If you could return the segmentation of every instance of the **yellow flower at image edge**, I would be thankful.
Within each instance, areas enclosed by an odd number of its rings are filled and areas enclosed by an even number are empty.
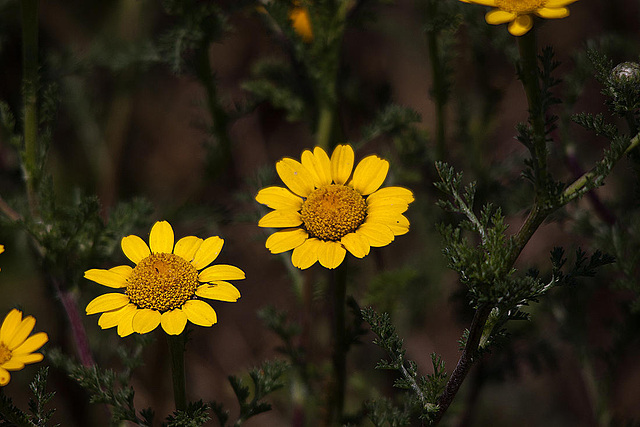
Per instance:
[[[28,364],[39,362],[43,359],[42,353],[33,353],[48,341],[48,335],[42,331],[30,336],[36,322],[35,317],[29,316],[22,318],[22,312],[16,309],[12,309],[5,317],[0,328],[0,386],[4,386],[8,384],[10,380],[10,376],[9,371],[15,371],[23,369],[27,363]]]
[[[289,13],[289,18],[291,21],[292,26],[295,32],[301,37],[303,41],[308,43],[313,40],[313,34],[311,22],[308,10],[302,7],[294,7]]]
[[[277,173],[288,188],[276,186],[261,189],[255,200],[275,210],[266,214],[259,222],[260,227],[285,228],[273,234],[266,240],[266,248],[275,254],[293,250],[291,259],[294,266],[303,269],[309,268],[317,261],[326,268],[333,269],[342,263],[348,251],[357,258],[362,258],[368,254],[371,247],[382,247],[392,242],[396,236],[408,233],[409,221],[403,214],[414,199],[412,191],[401,187],[380,188],[386,178],[389,167],[389,162],[374,155],[362,159],[353,171],[354,152],[350,145],[340,145],[335,148],[330,158],[322,148],[316,147],[313,151],[307,150],[302,153],[301,162],[286,157],[275,164]]]
[[[149,246],[138,236],[132,235],[122,238],[121,245],[124,254],[135,264],[133,268],[127,265],[118,266],[110,269],[93,269],[86,271],[84,277],[104,286],[125,291],[104,294],[91,301],[86,308],[87,315],[102,313],[97,323],[103,329],[117,327],[117,333],[124,337],[136,332],[142,334],[152,331],[160,325],[167,334],[174,335],[182,333],[188,320],[194,324],[207,327],[217,323],[216,311],[208,304],[198,298],[204,298],[235,303],[241,296],[237,288],[227,281],[245,279],[245,273],[235,266],[220,264],[208,266],[219,256],[224,240],[216,236],[204,239],[188,235],[174,243],[174,233],[170,224],[164,220],[154,223],[149,236]]]
[[[554,19],[563,18],[569,16],[569,9],[564,7],[578,0],[459,0],[466,3],[471,3],[496,7],[485,15],[486,22],[495,25],[510,23],[508,27],[509,32],[515,36],[520,36],[525,34],[532,28],[533,24],[532,14],[548,19]]]

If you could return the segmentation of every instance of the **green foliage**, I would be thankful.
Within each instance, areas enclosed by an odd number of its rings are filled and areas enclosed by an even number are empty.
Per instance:
[[[49,350],[49,356],[54,366],[62,369],[88,393],[90,403],[99,403],[108,405],[111,409],[111,424],[115,425],[124,421],[129,421],[141,426],[153,426],[153,412],[149,409],[142,411],[138,414],[134,405],[134,387],[128,386],[129,378],[110,369],[103,369],[96,366],[84,366],[76,362],[58,350]]]
[[[266,361],[260,367],[252,369],[248,374],[251,381],[250,386],[245,385],[243,379],[235,376],[229,376],[229,380],[239,404],[240,412],[237,419],[234,423],[228,425],[239,426],[252,417],[271,409],[271,405],[263,400],[271,393],[283,387],[281,378],[289,367],[287,363],[283,361],[275,360],[277,361]],[[211,407],[219,422],[221,427],[227,426],[229,415],[221,403],[213,402]]]
[[[211,420],[211,418],[208,413],[209,406],[201,401],[189,402],[185,411],[177,411],[167,417],[167,422],[163,424],[163,426],[172,427],[198,427],[203,425],[207,422]]]
[[[290,121],[296,121],[301,120],[310,116],[310,112],[305,101],[305,91],[308,91],[301,80],[299,74],[287,63],[274,59],[269,58],[256,63],[252,69],[252,79],[245,81],[242,85],[243,88],[254,95],[255,98],[254,103],[265,102],[269,102],[273,107],[281,109],[285,112],[286,119]]]
[[[405,425],[408,418],[408,412],[420,419],[427,420],[439,409],[436,402],[443,390],[447,380],[447,376],[442,359],[434,354],[430,355],[434,372],[426,377],[419,375],[417,363],[405,358],[406,351],[403,346],[403,341],[398,335],[387,313],[379,314],[369,307],[362,310],[363,319],[371,326],[371,330],[378,336],[373,342],[387,352],[388,359],[382,360],[376,365],[376,369],[385,369],[397,371],[399,375],[393,386],[410,392],[405,402],[409,409],[399,409],[387,400],[367,405],[373,414],[372,421],[377,425]]]
[[[34,396],[29,399],[28,405],[30,413],[26,413],[14,406],[11,399],[0,390],[0,426],[37,427],[46,427],[56,409],[46,409],[45,407],[51,400],[56,392],[46,392],[49,367],[44,367],[39,369],[29,387]]]

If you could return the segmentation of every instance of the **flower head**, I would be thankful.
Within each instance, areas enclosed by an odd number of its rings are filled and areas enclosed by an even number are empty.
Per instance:
[[[578,0],[459,0],[466,3],[472,3],[495,7],[485,15],[486,22],[495,25],[509,23],[508,29],[511,34],[515,36],[520,36],[525,34],[532,28],[533,24],[532,14],[548,19],[566,18],[569,14],[569,9],[564,7]]]
[[[9,371],[15,371],[23,369],[26,364],[40,362],[43,358],[42,353],[33,353],[48,341],[48,336],[43,331],[30,336],[36,322],[35,317],[29,316],[22,318],[22,312],[16,309],[12,309],[5,317],[0,328],[0,386],[4,386],[8,384],[10,380],[10,376]]]
[[[125,291],[104,294],[91,301],[86,308],[87,315],[102,313],[97,323],[104,329],[117,326],[117,333],[123,337],[135,332],[143,334],[152,331],[160,324],[167,334],[176,335],[183,331],[188,321],[201,326],[211,326],[217,322],[217,315],[213,308],[198,297],[234,303],[240,296],[240,291],[226,280],[245,279],[245,272],[234,266],[221,264],[209,266],[219,254],[225,241],[215,235],[204,240],[194,236],[187,236],[174,243],[174,234],[171,226],[166,220],[154,223],[149,236],[149,246],[138,236],[132,235],[124,237],[121,242],[122,251],[136,266],[121,265],[110,269],[93,269],[86,271],[84,277],[102,285]]]
[[[308,43],[313,40],[313,34],[311,22],[308,9],[300,6],[295,6],[289,13],[289,19],[291,20],[291,24],[295,32],[301,37],[303,41]]]
[[[409,221],[403,214],[414,199],[411,191],[401,187],[380,188],[386,178],[389,167],[389,162],[374,155],[369,156],[360,161],[353,171],[354,152],[350,145],[340,145],[335,148],[330,158],[322,148],[316,146],[313,152],[307,150],[302,153],[301,162],[286,157],[276,163],[277,173],[288,188],[276,186],[261,189],[255,198],[258,202],[274,209],[259,220],[259,227],[285,228],[273,234],[266,240],[266,247],[273,253],[281,253],[293,249],[292,262],[298,268],[307,269],[317,261],[326,268],[334,269],[343,262],[347,250],[358,259],[366,256],[372,247],[386,246],[393,241],[395,236],[407,233],[409,229]]]

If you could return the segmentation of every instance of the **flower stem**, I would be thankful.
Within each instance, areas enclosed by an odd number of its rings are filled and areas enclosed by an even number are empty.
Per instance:
[[[446,76],[445,78],[443,59],[438,38],[441,32],[435,28],[427,31],[427,38],[428,50],[431,67],[433,84],[432,85],[431,94],[435,103],[436,129],[435,133],[436,143],[436,153],[437,159],[444,160],[446,145],[445,147],[446,140],[445,127],[446,117],[445,106],[448,98]],[[427,3],[427,10],[428,16],[433,17],[437,15],[437,8],[441,0],[429,0]]]
[[[23,77],[22,81],[23,97],[23,135],[24,141],[23,164],[29,206],[32,216],[37,210],[36,192],[39,173],[38,168],[38,126],[37,103],[38,79],[38,0],[21,0],[22,32]]]
[[[334,326],[334,343],[333,360],[334,379],[332,396],[330,396],[331,408],[330,412],[333,420],[333,425],[341,425],[343,416],[344,407],[346,376],[346,358],[348,347],[346,332],[345,312],[346,302],[347,272],[347,259],[334,271],[332,271],[333,292]]]
[[[546,145],[545,114],[539,80],[539,71],[537,57],[537,48],[535,27],[523,36],[517,37],[520,56],[519,72],[526,95],[528,104],[530,121],[533,133],[533,146],[531,152],[536,181],[536,193],[538,197],[544,197],[548,188],[547,152]]]
[[[325,102],[320,107],[318,115],[318,121],[316,135],[317,145],[326,151],[330,151],[333,147],[331,142],[333,131],[335,114],[334,111],[334,107],[327,102]]]
[[[184,356],[186,341],[186,329],[180,335],[167,335],[167,339],[171,357],[171,366],[173,385],[175,408],[180,411],[185,411],[187,406],[186,395],[185,366],[184,368]]]

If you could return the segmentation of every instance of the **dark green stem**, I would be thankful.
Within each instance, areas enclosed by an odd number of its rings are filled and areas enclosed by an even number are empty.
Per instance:
[[[533,132],[533,146],[531,152],[534,163],[534,169],[536,181],[536,194],[540,197],[545,197],[547,192],[549,179],[547,167],[547,160],[546,137],[544,110],[540,86],[535,27],[526,34],[517,38],[520,56],[519,72],[525,91],[528,103],[530,121]]]
[[[332,395],[329,400],[332,402],[332,409],[334,424],[341,425],[343,416],[344,408],[346,376],[346,359],[348,346],[346,330],[346,318],[345,314],[346,304],[347,270],[347,260],[345,259],[341,265],[332,272],[334,323],[334,348],[333,355],[334,387]]]
[[[220,104],[215,80],[209,57],[209,40],[205,38],[199,47],[196,53],[196,74],[200,82],[204,87],[206,91],[206,99],[212,122],[212,132],[218,143],[219,149],[219,153],[216,157],[216,163],[213,169],[218,170],[231,164],[231,141],[228,134],[229,118],[228,114]]]
[[[21,0],[22,34],[23,76],[22,80],[23,94],[23,115],[24,119],[23,128],[24,148],[23,163],[29,206],[32,215],[36,214],[37,208],[36,195],[38,178],[40,174],[38,170],[38,124],[37,103],[38,81],[38,0]]]
[[[437,159],[444,160],[446,149],[446,140],[445,127],[446,117],[445,106],[447,102],[448,95],[447,90],[447,84],[444,72],[444,65],[439,43],[440,31],[432,29],[427,32],[427,40],[429,57],[431,65],[432,77],[433,83],[431,93],[435,103],[436,127],[435,138],[436,136],[436,151]],[[434,17],[437,13],[437,8],[440,0],[429,0],[427,4],[427,12],[429,17]]]
[[[318,119],[316,133],[316,142],[318,147],[319,146],[329,153],[335,145],[332,136],[334,132],[335,114],[335,104],[327,101],[322,103],[320,106],[318,114]]]
[[[433,421],[434,425],[438,423],[452,402],[475,360],[475,356],[479,346],[485,324],[489,318],[492,308],[489,304],[482,304],[477,308],[469,330],[469,335],[461,356],[445,387],[444,391],[437,402],[439,409]]]
[[[186,328],[180,335],[167,335],[167,339],[169,347],[171,359],[171,368],[173,384],[174,398],[175,406],[176,410],[185,411],[187,406],[186,395],[186,385],[185,376],[184,357],[186,341]]]

